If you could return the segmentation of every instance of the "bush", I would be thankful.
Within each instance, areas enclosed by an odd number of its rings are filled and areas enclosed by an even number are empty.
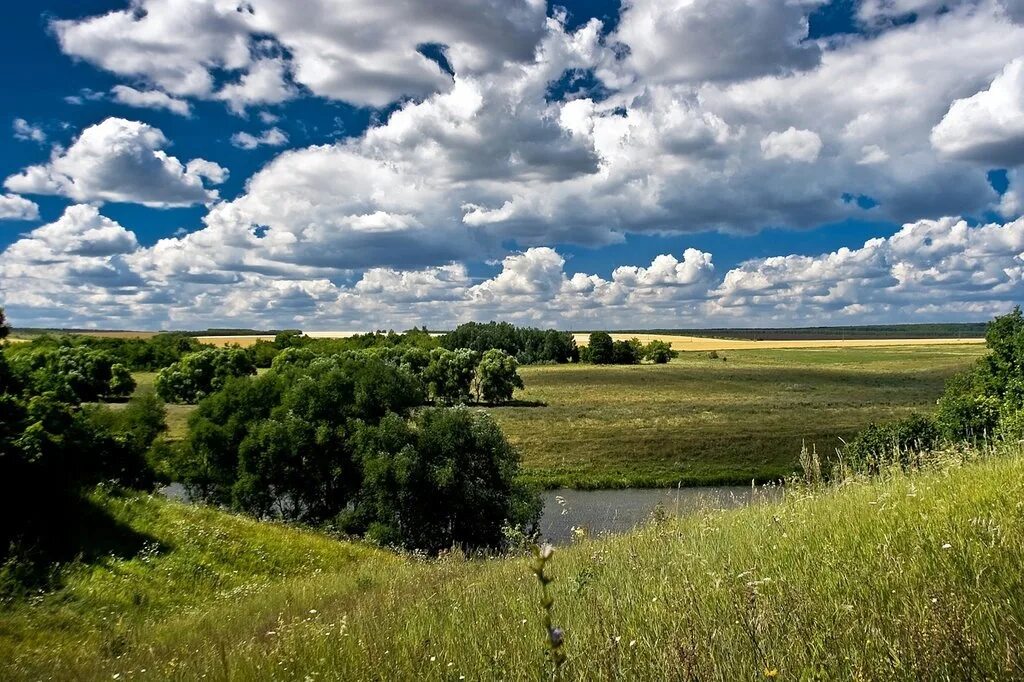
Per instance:
[[[155,384],[157,393],[163,400],[173,403],[194,403],[220,389],[229,378],[256,374],[256,369],[251,358],[244,350],[237,348],[206,349],[186,356],[179,361],[161,370],[157,376]]]
[[[71,557],[85,549],[76,545],[90,529],[83,526],[84,493],[103,480],[129,486],[146,486],[153,480],[145,456],[154,436],[156,421],[162,427],[162,414],[155,414],[153,406],[144,399],[131,401],[120,411],[97,405],[83,409],[64,400],[53,390],[37,394],[35,385],[14,387],[9,381],[0,384],[0,477],[5,487],[4,495],[0,497],[0,560],[14,549],[45,561]],[[0,377],[9,376],[5,352],[0,354]]]
[[[672,359],[678,356],[678,352],[672,349],[671,345],[664,341],[655,339],[649,342],[643,349],[643,357],[648,360],[656,364],[666,364]]]
[[[613,364],[628,365],[639,364],[643,355],[643,347],[639,340],[635,339],[616,341],[613,342],[612,360]]]
[[[900,420],[884,425],[871,424],[848,443],[844,449],[844,454],[847,464],[856,472],[876,474],[890,464],[906,468],[919,465],[923,455],[936,447],[940,440],[940,431],[933,418],[918,414],[913,414]]]
[[[424,400],[418,382],[404,371],[365,355],[318,357],[306,366],[289,365],[255,378],[247,377],[230,380],[223,389],[202,401],[190,421],[190,435],[184,453],[175,464],[175,475],[198,497],[259,516],[274,514],[287,519],[319,523],[341,512],[359,485],[359,476],[352,463],[350,436],[360,424],[374,424],[389,413],[404,414]]]

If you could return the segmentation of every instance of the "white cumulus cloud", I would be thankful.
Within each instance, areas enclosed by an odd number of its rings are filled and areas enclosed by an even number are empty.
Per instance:
[[[0,220],[35,220],[39,218],[39,208],[37,204],[16,194],[8,194],[4,195],[0,195]]]
[[[983,162],[994,165],[1024,165],[1024,56],[1010,62],[992,81],[989,87],[969,97],[954,101],[943,118],[931,131],[931,142],[939,151],[948,156]]]
[[[182,116],[189,116],[191,112],[191,106],[187,101],[172,97],[163,92],[156,90],[138,90],[129,86],[117,85],[110,90],[116,102],[134,107],[153,109],[164,109]]]
[[[66,150],[55,149],[48,163],[31,166],[5,180],[4,187],[14,192],[65,196],[78,202],[133,202],[155,207],[183,206],[214,201],[218,193],[203,186],[204,179],[216,184],[225,180],[226,170],[214,163],[201,159],[192,160],[185,165],[164,151],[169,142],[160,130],[143,123],[117,118],[109,118],[100,123],[86,128]]]

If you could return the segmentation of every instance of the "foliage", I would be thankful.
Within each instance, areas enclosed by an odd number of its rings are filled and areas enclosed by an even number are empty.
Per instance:
[[[594,364],[613,364],[615,359],[614,352],[614,344],[610,335],[606,332],[594,332],[589,335],[588,352],[585,360]]]
[[[162,408],[143,400],[131,401],[118,412],[103,406],[78,407],[86,378],[81,363],[64,384],[43,373],[53,359],[33,372],[29,384],[0,383],[0,478],[5,484],[4,496],[0,496],[0,559],[13,551],[30,563],[43,562],[75,553],[78,535],[89,532],[81,498],[84,491],[102,481],[141,487],[153,482],[145,455],[155,435],[163,426]],[[98,354],[85,348],[66,348],[42,353],[58,355],[66,363],[68,355],[81,356]],[[8,375],[6,353],[0,354],[0,377]],[[80,393],[71,393],[72,386]]]
[[[11,368],[19,382],[34,394],[51,393],[61,401],[72,403],[88,402],[103,399],[114,399],[127,397],[135,389],[135,383],[129,371],[115,360],[113,355],[105,351],[94,350],[84,346],[62,346],[54,348],[37,348],[33,352],[13,354]]]
[[[274,359],[280,351],[276,343],[258,339],[253,345],[246,349],[252,359],[254,366],[258,368],[270,368]]]
[[[848,443],[844,449],[845,462],[855,471],[871,474],[878,474],[887,466],[899,466],[905,468],[920,465],[921,459],[937,447],[940,441],[940,431],[932,417],[915,413],[899,420],[881,425],[871,424]]]
[[[643,355],[643,346],[635,337],[634,339],[614,341],[612,353],[612,364],[629,365],[639,364]]]
[[[488,415],[463,408],[430,408],[419,411],[411,422],[391,414],[375,426],[363,426],[356,435],[356,456],[364,476],[353,510],[342,515],[338,521],[347,532],[365,533],[367,537],[380,543],[415,548],[433,553],[456,546],[496,547],[502,544],[504,526],[535,526],[541,510],[538,498],[516,482],[520,458]]]
[[[106,353],[117,363],[124,366],[131,371],[154,371],[178,361],[186,354],[199,351],[205,347],[194,337],[175,332],[158,334],[148,338],[132,338],[100,337],[81,334],[43,334],[34,338],[31,342],[18,344],[8,349],[12,358],[70,347]]]
[[[483,353],[476,371],[477,399],[492,404],[502,403],[512,400],[514,390],[524,388],[524,383],[517,370],[518,364],[515,358],[504,351],[499,349],[492,349]]]
[[[459,404],[469,402],[473,383],[481,355],[475,351],[465,348],[450,350],[443,348],[431,350],[429,363],[421,375],[428,386],[430,395],[437,401],[448,404]]]
[[[657,339],[652,339],[643,349],[643,357],[651,362],[655,364],[666,364],[670,360],[678,356],[678,352],[673,350],[670,343]]]
[[[204,350],[184,356],[181,360],[161,370],[157,376],[155,385],[157,393],[163,400],[173,403],[194,403],[220,389],[229,378],[256,374],[256,368],[249,354],[243,349],[229,347]]]
[[[518,327],[506,322],[497,323],[493,321],[485,324],[472,322],[462,324],[441,339],[441,345],[450,350],[466,348],[482,353],[491,349],[499,349],[512,356],[521,364],[552,363],[560,364],[578,361],[579,354],[572,334],[551,329],[545,330],[528,327]]]
[[[375,540],[431,551],[439,549],[438,542],[494,546],[500,541],[501,524],[518,523],[529,497],[512,483],[518,471],[518,456],[486,416],[447,417],[445,411],[423,410],[410,422],[411,409],[424,403],[423,382],[401,363],[404,353],[353,352],[323,357],[304,357],[304,349],[291,348],[281,352],[270,371],[254,378],[235,379],[201,402],[190,421],[189,439],[169,468],[198,498],[222,504],[262,517],[270,516],[316,524],[340,517],[346,531],[366,533]],[[472,380],[476,360],[474,351],[432,351],[434,373],[444,370]],[[383,489],[394,491],[397,485],[401,492],[390,513],[382,509]],[[512,359],[495,351],[489,358],[504,370]],[[458,500],[439,501],[438,491],[449,490]],[[446,527],[433,528],[440,513]],[[459,379],[459,391],[470,386]],[[445,441],[443,428],[452,428]],[[477,505],[470,520],[470,504]]]
[[[986,345],[989,351],[971,370],[956,377],[948,383],[944,394],[938,404],[937,420],[944,436],[950,440],[979,440],[997,435],[1001,419],[1012,420],[1024,404],[1024,318],[1018,306],[1011,313],[996,318],[989,324],[986,334]]]

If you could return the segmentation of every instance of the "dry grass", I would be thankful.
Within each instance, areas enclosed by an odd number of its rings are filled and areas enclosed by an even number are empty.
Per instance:
[[[675,335],[611,333],[613,340],[625,340],[636,338],[646,344],[653,340],[660,340],[669,342],[674,350],[688,352],[704,352],[730,350],[754,350],[816,348],[859,348],[901,346],[920,346],[984,344],[984,338],[968,339],[947,338],[943,339],[862,339],[840,340],[770,340],[760,341]],[[573,334],[578,345],[588,345],[589,334]]]

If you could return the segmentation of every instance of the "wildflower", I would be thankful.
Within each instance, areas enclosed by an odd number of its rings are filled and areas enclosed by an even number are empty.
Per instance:
[[[942,545],[942,549],[949,549],[953,546],[949,543],[946,543]]]
[[[764,677],[773,679],[777,678],[779,673],[777,668],[766,668],[764,671]]]
[[[564,634],[562,628],[556,627],[551,630],[550,637],[551,644],[555,647],[562,645]]]

